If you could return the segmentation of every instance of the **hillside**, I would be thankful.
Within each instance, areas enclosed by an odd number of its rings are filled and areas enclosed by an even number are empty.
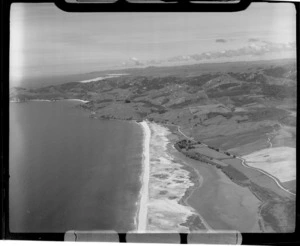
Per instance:
[[[136,69],[131,69],[109,72],[127,74],[116,77],[112,77],[96,80],[86,83],[72,82],[32,89],[20,88],[13,88],[10,92],[10,99],[15,101],[24,102],[37,99],[58,100],[70,98],[74,98],[90,101],[81,105],[82,109],[91,110],[91,117],[105,119],[141,120],[146,119],[161,123],[179,125],[184,133],[213,146],[231,151],[238,154],[248,154],[268,146],[267,134],[272,134],[272,138],[281,140],[280,146],[295,147],[296,103],[296,64],[294,60],[276,60],[269,61],[209,64],[203,64],[175,67],[152,67]],[[105,72],[95,73],[95,77],[105,76]],[[282,131],[283,126],[286,126],[288,130]]]
[[[97,74],[92,78],[79,82],[78,81],[32,89],[20,88],[13,88],[10,92],[10,100],[18,102],[27,102],[31,100],[50,100],[52,104],[57,100],[74,98],[89,101],[78,105],[81,109],[89,111],[91,118],[100,119],[143,120],[153,121],[170,128],[176,136],[175,148],[188,157],[218,168],[230,181],[243,188],[248,188],[260,202],[259,221],[260,230],[264,232],[292,232],[294,228],[295,209],[294,194],[296,187],[296,104],[297,78],[295,61],[291,60],[269,61],[195,65],[178,67],[153,67]],[[221,198],[222,202],[229,198]],[[233,207],[228,205],[229,210]]]

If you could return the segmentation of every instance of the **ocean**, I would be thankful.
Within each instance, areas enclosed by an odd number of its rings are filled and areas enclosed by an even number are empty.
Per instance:
[[[81,102],[71,101],[58,101],[56,102],[42,102],[10,103],[10,116],[9,171],[10,175],[9,186],[9,224],[11,232],[65,232],[69,230],[114,230],[120,232],[135,230],[136,226],[135,222],[138,208],[139,193],[141,188],[141,182],[143,142],[143,130],[138,124],[131,122],[111,120],[97,120],[88,117],[89,113],[75,107]]]

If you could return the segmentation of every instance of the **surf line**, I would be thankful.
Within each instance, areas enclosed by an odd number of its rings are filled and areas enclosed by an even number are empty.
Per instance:
[[[143,156],[143,171],[141,176],[142,186],[140,192],[140,196],[139,209],[138,218],[137,231],[140,232],[146,232],[147,228],[147,219],[148,209],[149,189],[150,167],[150,143],[151,131],[146,121],[144,121],[139,124],[142,126],[143,130],[144,137]]]

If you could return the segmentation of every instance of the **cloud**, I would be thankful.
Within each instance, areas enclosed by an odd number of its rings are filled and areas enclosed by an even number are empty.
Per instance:
[[[216,39],[215,41],[218,43],[226,43],[228,41],[224,39]]]
[[[259,42],[261,40],[254,38],[250,38],[249,37],[248,42]]]
[[[138,66],[143,65],[145,65],[140,61],[139,60],[139,59],[135,57],[131,57],[130,60],[134,62],[134,64]]]
[[[199,61],[215,59],[222,58],[229,58],[247,56],[256,56],[258,57],[269,53],[288,52],[296,52],[296,42],[284,43],[276,43],[254,39],[258,41],[248,41],[251,43],[246,43],[243,47],[235,49],[229,49],[218,51],[203,52],[203,53],[188,55],[183,55],[170,57],[166,59],[158,60],[148,60],[141,62],[137,57],[131,57],[129,64],[126,63],[127,66],[132,65],[132,61],[135,66],[154,65],[173,63],[179,63],[194,61]]]

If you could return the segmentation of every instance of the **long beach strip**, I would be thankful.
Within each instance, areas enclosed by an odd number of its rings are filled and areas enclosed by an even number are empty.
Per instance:
[[[144,121],[139,124],[142,126],[143,130],[144,137],[143,156],[143,171],[141,177],[142,187],[140,193],[140,199],[138,216],[137,229],[138,232],[146,232],[147,226],[147,221],[148,207],[147,205],[149,197],[149,188],[150,166],[150,143],[151,131],[146,121]]]

